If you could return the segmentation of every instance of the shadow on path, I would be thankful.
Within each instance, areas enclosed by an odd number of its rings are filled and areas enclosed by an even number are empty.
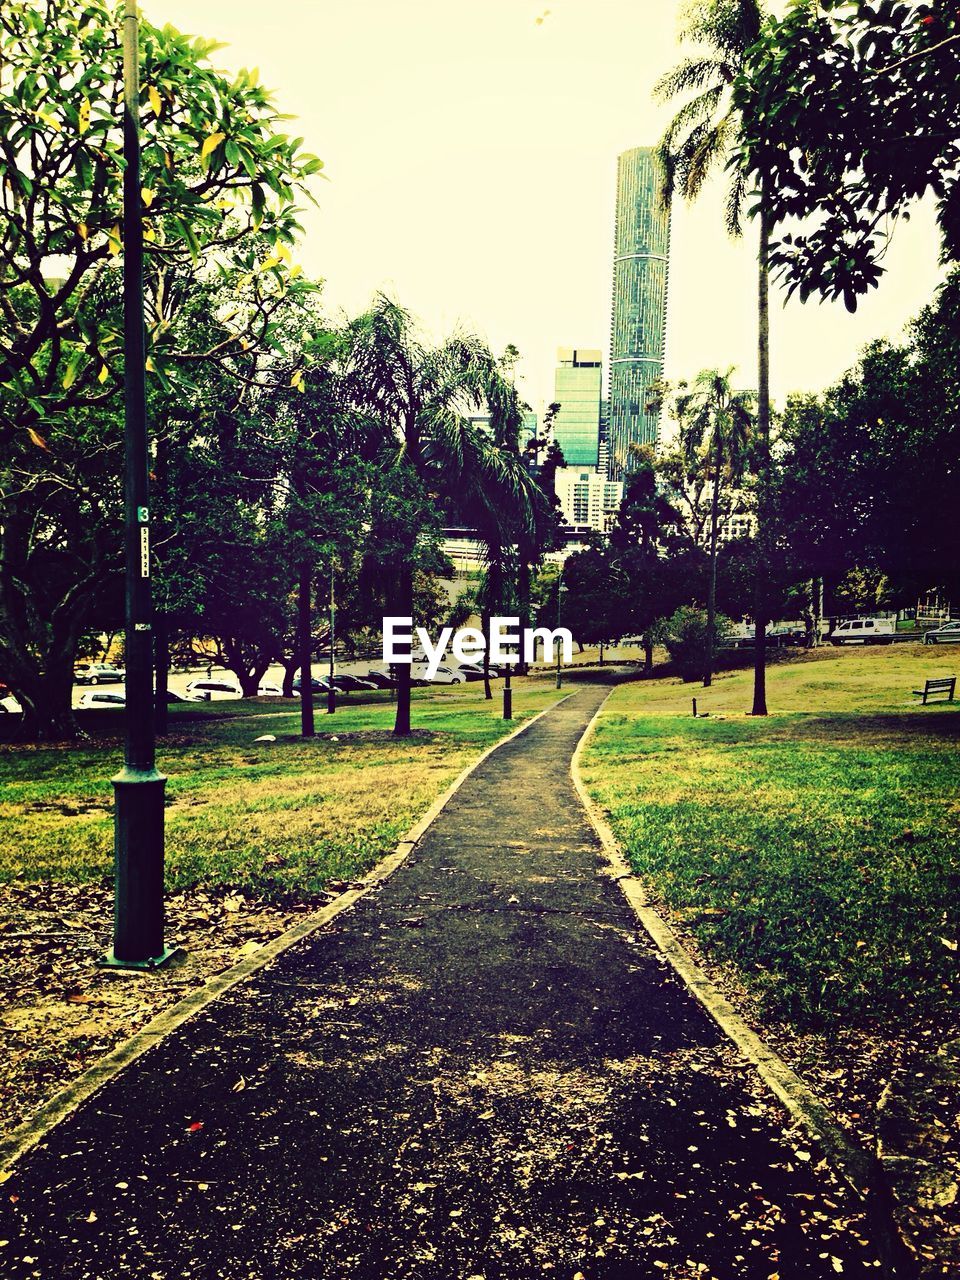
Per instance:
[[[571,752],[608,689],[590,683],[484,762],[439,816],[404,867],[350,911],[198,1015],[102,1090],[18,1166],[4,1188],[0,1273],[28,1277],[212,1277],[235,1280],[299,1277],[441,1280],[709,1278],[879,1274],[854,1207],[784,1123],[753,1077],[643,936],[612,878],[600,871],[599,846],[568,778]]]

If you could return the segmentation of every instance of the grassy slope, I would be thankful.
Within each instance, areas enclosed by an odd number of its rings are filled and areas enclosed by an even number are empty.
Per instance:
[[[920,708],[909,692],[928,676],[954,671],[960,655],[912,646],[822,653],[769,671],[769,718],[748,718],[752,673],[722,675],[711,690],[667,680],[632,685],[616,691],[608,701],[583,768],[589,787],[606,808],[635,868],[647,877],[669,908],[690,923],[707,950],[734,962],[771,1009],[803,1026],[891,1019],[905,1024],[945,1012],[956,995],[958,916],[960,909],[960,770],[957,755],[960,712],[943,705]],[[710,718],[692,719],[689,704],[693,694]]]
[[[217,704],[183,720],[172,717],[170,739],[159,746],[159,766],[167,775],[167,886],[175,890],[195,884],[227,884],[277,899],[289,893],[318,891],[329,878],[348,878],[365,870],[387,851],[461,769],[512,726],[502,722],[499,689],[491,703],[483,700],[482,685],[472,684],[415,700],[414,729],[430,731],[405,742],[390,738],[394,709],[388,701],[341,707],[333,718],[317,711],[317,733],[341,738],[299,739],[299,715],[280,704]],[[113,834],[111,775],[117,771],[123,753],[115,741],[71,749],[0,749],[0,879],[92,881],[111,873]],[[516,723],[545,707],[557,697],[547,682],[518,682],[513,703]],[[254,742],[262,732],[277,735],[276,743]]]

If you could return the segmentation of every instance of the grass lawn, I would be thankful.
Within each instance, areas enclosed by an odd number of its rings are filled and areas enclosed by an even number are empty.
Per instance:
[[[502,720],[499,683],[492,702],[484,702],[482,683],[463,686],[415,693],[413,718],[416,736],[407,741],[391,739],[394,708],[386,695],[364,706],[343,702],[333,717],[317,709],[317,739],[299,739],[299,705],[276,700],[210,705],[171,715],[169,738],[158,743],[158,765],[167,776],[166,863],[168,889],[227,885],[272,900],[319,892],[329,879],[349,879],[373,865],[470,761],[512,727]],[[112,737],[90,744],[65,748],[0,748],[0,883],[15,880],[80,884],[104,879],[112,870],[113,827],[111,778],[122,762],[117,713],[103,712],[98,721]],[[558,696],[548,681],[517,680],[514,695],[515,725],[544,708]],[[276,734],[276,743],[255,742],[262,733]]]
[[[667,679],[621,686],[608,700],[583,764],[584,780],[606,810],[630,860],[673,916],[692,928],[707,954],[732,962],[769,1011],[802,1028],[861,1025],[903,1027],[955,1017],[960,928],[960,710],[940,703],[921,708],[909,692],[930,676],[955,673],[959,654],[912,646],[819,651],[768,670],[769,718],[749,718],[753,672],[721,674],[709,690]],[[691,697],[708,717],[692,718]]]

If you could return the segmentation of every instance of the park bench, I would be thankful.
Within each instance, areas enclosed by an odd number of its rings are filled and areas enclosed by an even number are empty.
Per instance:
[[[918,696],[922,696],[922,705],[926,705],[930,696],[941,693],[946,694],[947,701],[953,701],[955,692],[956,676],[927,679],[923,689],[916,689],[912,692]]]

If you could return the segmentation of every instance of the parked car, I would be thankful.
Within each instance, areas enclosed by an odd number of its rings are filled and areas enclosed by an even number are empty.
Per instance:
[[[768,626],[765,633],[767,646],[776,647],[806,644],[808,639],[806,628],[802,623],[783,623]],[[723,649],[742,649],[754,647],[756,628],[752,623],[738,623],[725,633],[721,640],[719,647]]]
[[[482,680],[484,676],[482,664],[462,663],[457,668],[467,681]],[[489,669],[489,674],[490,678],[499,678],[500,672],[496,666],[491,665]]]
[[[74,679],[77,684],[95,686],[99,684],[124,682],[126,671],[111,664],[101,663],[81,663],[74,668]]]
[[[125,693],[117,691],[86,690],[81,696],[77,705],[78,709],[124,709],[126,705]]]
[[[953,621],[931,630],[927,630],[924,635],[923,644],[960,643],[960,621]]]
[[[803,645],[808,643],[808,635],[807,628],[802,624],[783,623],[773,627],[767,633],[769,638],[773,641],[774,645],[780,646]]]
[[[374,684],[378,689],[390,689],[395,688],[396,682],[388,672],[370,669],[367,674],[366,679]]]
[[[895,619],[867,618],[857,618],[841,621],[827,637],[831,643],[837,646],[846,644],[890,643],[895,636]]]
[[[311,677],[311,685],[313,690],[319,692],[326,692],[329,688],[329,680],[325,677]],[[299,692],[302,684],[300,675],[299,674],[294,677],[292,687],[295,692]]]
[[[446,666],[439,666],[432,677],[428,675],[426,664],[414,664],[411,668],[411,675],[413,679],[430,684],[458,684],[466,682],[466,677],[460,670]]]
[[[242,691],[238,685],[227,680],[202,679],[192,681],[187,684],[185,691],[185,700],[192,701],[235,700],[242,698]]]
[[[344,692],[372,690],[378,687],[373,681],[348,674],[342,674],[333,676],[333,683],[336,689]]]
[[[258,688],[258,696],[283,696],[283,692],[282,687],[272,682],[261,682]]]

